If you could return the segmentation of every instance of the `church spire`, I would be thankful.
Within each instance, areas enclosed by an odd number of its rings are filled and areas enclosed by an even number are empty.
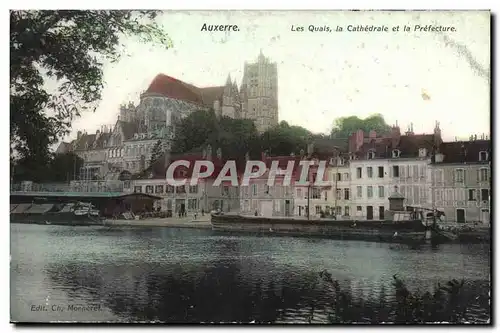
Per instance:
[[[226,81],[226,85],[232,86],[231,85],[232,81],[230,75],[229,73]]]

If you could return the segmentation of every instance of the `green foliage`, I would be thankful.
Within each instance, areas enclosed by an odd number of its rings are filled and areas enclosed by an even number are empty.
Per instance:
[[[299,126],[291,126],[283,121],[278,125],[259,135],[253,121],[249,119],[235,119],[227,117],[218,118],[213,111],[196,111],[186,118],[181,120],[176,129],[172,150],[178,153],[188,152],[208,144],[215,148],[221,148],[223,156],[230,159],[243,160],[247,151],[251,158],[259,158],[262,151],[266,150],[274,156],[283,155],[298,154],[301,149],[306,150],[308,142],[317,137],[309,131]]]
[[[123,53],[120,43],[120,37],[128,35],[140,37],[141,41],[159,43],[167,47],[171,45],[169,38],[154,22],[157,11],[136,11],[122,10],[118,11],[90,10],[38,10],[26,11],[10,11],[10,89],[11,143],[21,157],[34,156],[35,163],[49,162],[49,146],[57,142],[58,138],[68,133],[71,127],[71,121],[85,110],[95,110],[96,104],[100,99],[103,85],[103,64],[105,60],[117,61]],[[47,89],[47,84],[57,83],[57,88],[53,91]]]
[[[73,153],[70,152],[62,154],[53,154],[49,155],[48,163],[40,164],[36,155],[31,155],[24,157],[13,163],[12,167],[13,177],[13,181],[15,182],[28,180],[36,182],[64,182],[75,179],[84,163],[83,159]]]
[[[381,291],[378,304],[366,304],[362,297],[354,298],[351,292],[341,289],[338,281],[334,280],[329,272],[324,271],[319,274],[320,280],[326,284],[326,288],[330,294],[329,323],[343,323],[366,322],[367,320],[371,323],[393,322],[399,324],[410,324],[440,322],[460,323],[466,321],[466,308],[469,303],[463,291],[464,281],[451,280],[444,287],[438,284],[433,293],[429,292],[423,293],[410,291],[402,280],[395,275],[393,282],[395,301],[387,305],[385,301],[386,296],[385,289]]]
[[[263,149],[268,150],[271,155],[278,156],[290,155],[292,153],[299,154],[300,150],[307,151],[307,143],[313,139],[313,134],[305,128],[298,126],[290,126],[286,121],[282,121],[276,126],[263,133],[261,136],[261,140]]]
[[[346,138],[359,129],[368,132],[371,130],[375,130],[379,134],[386,134],[390,132],[391,128],[385,121],[384,117],[380,114],[375,114],[363,119],[356,117],[358,116],[340,117],[335,120],[333,128],[331,132],[332,137],[342,138]]]
[[[181,120],[176,126],[175,136],[173,140],[172,151],[176,153],[180,153],[187,152],[200,147],[209,142],[213,142],[218,136],[219,132],[218,125],[218,121],[214,111],[213,110],[207,111],[200,110],[192,112],[189,116]]]

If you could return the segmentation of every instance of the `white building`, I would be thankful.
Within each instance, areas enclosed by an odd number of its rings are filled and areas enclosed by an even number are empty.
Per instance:
[[[444,220],[449,222],[490,224],[491,200],[491,142],[483,138],[479,140],[473,138],[469,141],[463,142],[448,142],[441,145],[431,168],[428,187],[430,191],[429,204],[445,214]]]
[[[404,135],[400,135],[399,128],[394,127],[390,137],[378,138],[374,137],[368,142],[363,143],[355,153],[351,154],[350,168],[352,201],[351,205],[352,215],[359,219],[378,220],[384,219],[389,206],[388,197],[396,191],[405,197],[405,205],[430,208],[428,201],[429,196],[428,175],[428,169],[434,148],[442,142],[438,123],[433,134],[416,135],[410,130]]]

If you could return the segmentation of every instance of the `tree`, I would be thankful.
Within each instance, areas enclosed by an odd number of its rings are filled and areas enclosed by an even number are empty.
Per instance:
[[[335,120],[333,128],[331,132],[331,137],[343,138],[347,138],[353,133],[360,129],[368,133],[371,130],[375,130],[379,134],[386,134],[390,132],[391,128],[385,121],[384,117],[380,114],[375,114],[363,119],[356,117],[358,116],[340,117]]]
[[[104,60],[117,61],[121,56],[120,37],[127,35],[136,36],[147,42],[157,42],[168,47],[172,44],[169,39],[154,21],[157,11],[56,10],[45,10],[41,11],[10,11],[10,98],[11,134],[10,139],[20,157],[30,158],[32,164],[46,164],[50,159],[49,146],[57,142],[58,138],[69,133],[72,120],[86,110],[94,110],[101,97]],[[57,89],[53,92],[46,89],[46,83],[53,83],[57,83]]]
[[[268,153],[274,156],[280,156],[289,155],[292,153],[299,154],[300,150],[306,151],[308,143],[313,139],[314,135],[308,130],[299,126],[290,126],[286,121],[282,121],[278,125],[267,130],[261,135],[262,149],[268,151]]]
[[[162,152],[162,144],[161,140],[158,140],[152,149],[151,157],[149,165],[151,165],[161,156]]]
[[[176,153],[182,153],[190,151],[203,145],[210,141],[214,142],[218,135],[218,121],[214,111],[212,110],[208,111],[200,110],[191,113],[188,117],[181,119],[175,128],[175,134],[172,145],[172,151]]]
[[[192,113],[187,117],[181,120],[176,127],[175,135],[172,146],[173,153],[185,153],[209,145],[216,149],[220,148],[224,159],[233,159],[239,161],[243,160],[248,151],[254,158],[260,151],[260,145],[259,136],[253,121],[248,119],[235,119],[227,117],[217,117],[213,110],[206,111],[200,110]]]
[[[56,182],[60,182],[69,181],[77,178],[80,169],[84,164],[84,160],[77,155],[71,152],[61,154],[56,154],[53,158],[50,164],[48,177],[50,181]]]
[[[31,156],[21,157],[19,160],[15,161],[12,167],[13,179],[14,182],[28,180],[36,182],[66,182],[77,178],[80,169],[84,163],[83,159],[71,152],[61,154],[51,154],[49,157],[49,162],[46,164],[38,164]]]

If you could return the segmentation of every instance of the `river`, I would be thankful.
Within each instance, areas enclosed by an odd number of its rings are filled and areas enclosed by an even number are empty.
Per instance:
[[[302,238],[222,234],[207,230],[163,228],[117,228],[11,224],[11,320],[26,322],[69,321],[88,322],[103,321],[120,322],[155,321],[175,323],[224,322],[270,322],[277,323],[326,322],[329,293],[320,288],[318,273],[325,270],[357,299],[369,302],[391,301],[393,275],[397,274],[412,291],[431,290],[438,283],[445,283],[451,279],[464,279],[469,293],[467,318],[474,322],[486,322],[490,316],[488,297],[490,276],[490,246],[481,244],[467,245],[452,244],[435,247],[425,245],[419,248],[383,243]]]

